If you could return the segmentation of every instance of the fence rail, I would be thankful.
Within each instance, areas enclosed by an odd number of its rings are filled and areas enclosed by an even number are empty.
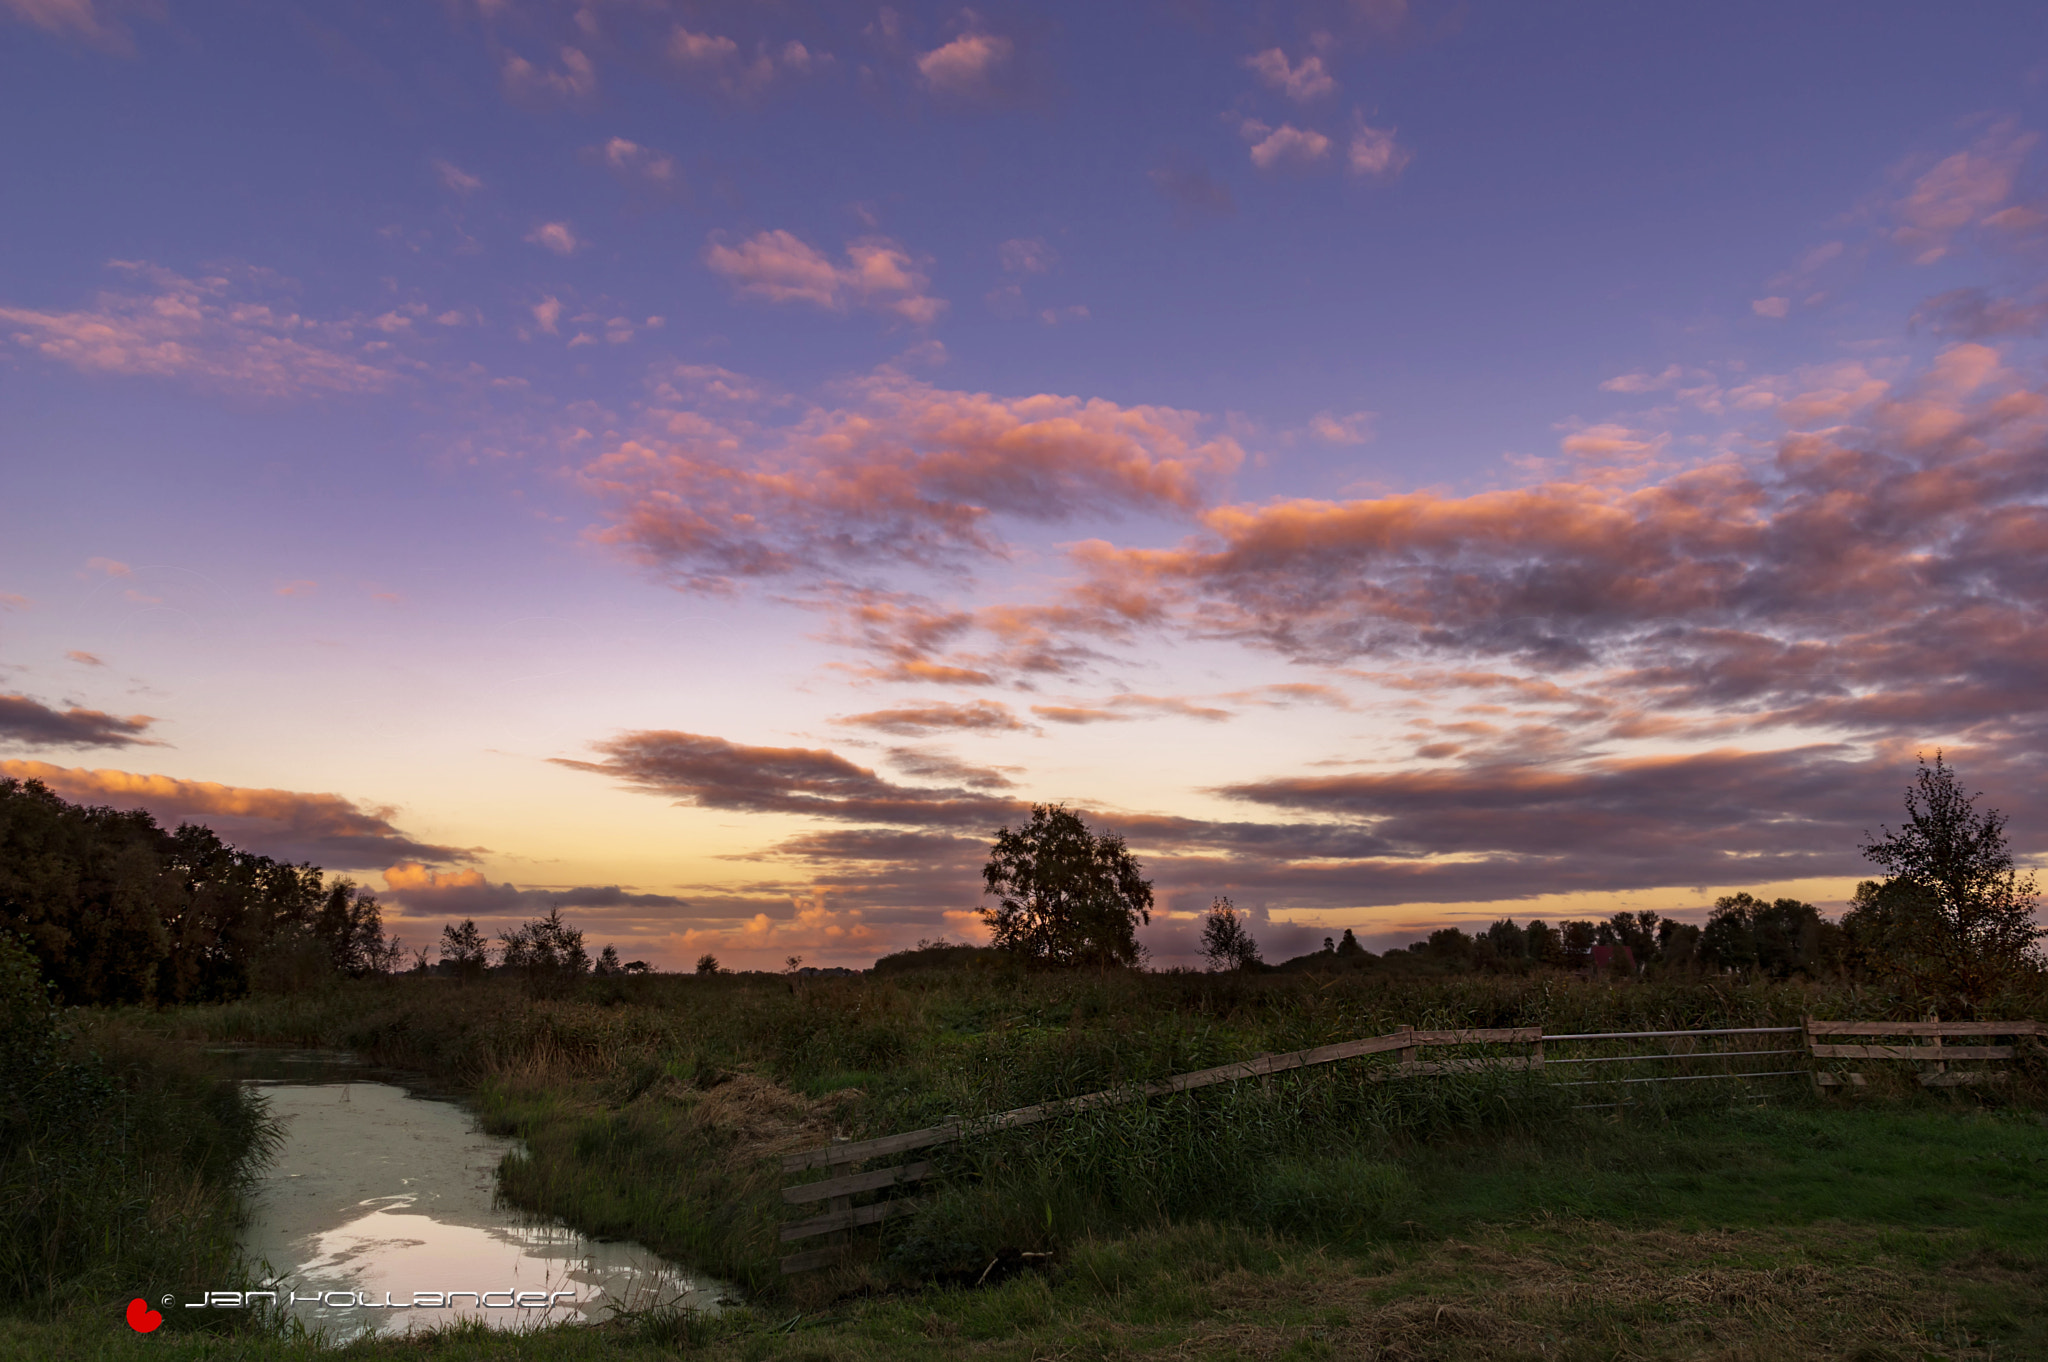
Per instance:
[[[1908,1060],[1931,1064],[1918,1078],[1927,1086],[1972,1083],[2005,1076],[1988,1070],[1948,1070],[1951,1061],[2005,1061],[2017,1057],[2021,1039],[2048,1053],[2039,1040],[2048,1029],[2038,1022],[1839,1022],[1807,1019],[1803,1026],[1713,1028],[1663,1031],[1545,1034],[1540,1027],[1417,1030],[1408,1026],[1392,1033],[1283,1053],[1272,1053],[1202,1070],[872,1139],[843,1140],[783,1157],[784,1173],[837,1169],[1086,1111],[1377,1054],[1394,1054],[1397,1062],[1369,1072],[1369,1081],[1489,1071],[1541,1074],[1548,1066],[1717,1060],[1803,1054],[1813,1059]],[[934,1165],[920,1161],[787,1185],[781,1195],[792,1207],[828,1202],[831,1209],[783,1224],[779,1238],[786,1243],[844,1231],[911,1212],[922,1202],[902,1196],[853,1207],[852,1196],[908,1188],[931,1177]],[[1801,1034],[1804,1043],[1785,1048],[1674,1051],[1612,1056],[1545,1057],[1548,1043],[1579,1043]],[[1629,1084],[1811,1076],[1819,1087],[1866,1086],[1862,1073],[1835,1075],[1810,1067],[1559,1080],[1558,1087],[1577,1088]],[[780,1264],[785,1274],[807,1271],[836,1261],[849,1246],[842,1242],[789,1255]],[[1528,1054],[1419,1059],[1425,1049],[1525,1044]],[[1819,1037],[1926,1038],[1915,1044],[1843,1043]],[[1950,1038],[2011,1038],[2014,1044],[1943,1045]]]

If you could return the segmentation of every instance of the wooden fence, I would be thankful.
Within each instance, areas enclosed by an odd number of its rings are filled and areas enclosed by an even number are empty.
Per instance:
[[[1983,1081],[1984,1070],[1949,1071],[1949,1060],[2011,1060],[2016,1045],[1942,1046],[1947,1037],[2026,1037],[2039,1046],[2041,1022],[1827,1022],[1808,1019],[1803,1027],[1722,1028],[1682,1031],[1544,1034],[1540,1027],[1401,1031],[1298,1051],[1263,1055],[1226,1065],[874,1139],[840,1141],[785,1156],[782,1171],[844,1170],[829,1178],[787,1185],[781,1194],[789,1206],[827,1208],[781,1226],[780,1241],[792,1243],[883,1221],[915,1210],[919,1200],[899,1195],[856,1207],[853,1196],[909,1188],[931,1176],[932,1164],[926,1159],[856,1172],[859,1165],[1088,1110],[1376,1054],[1395,1053],[1396,1062],[1371,1072],[1370,1080],[1489,1071],[1543,1072],[1546,1043],[1576,1043],[1732,1037],[1803,1034],[1804,1045],[1746,1050],[1670,1051],[1648,1054],[1552,1057],[1552,1064],[1570,1065],[1687,1060],[1722,1060],[1790,1054],[1827,1058],[1932,1060],[1934,1067],[1919,1078],[1929,1086]],[[1842,1078],[1804,1068],[1757,1071],[1726,1068],[1713,1073],[1563,1080],[1564,1087],[1787,1076],[1811,1072],[1818,1085],[1840,1086]],[[849,1247],[843,1242],[788,1255],[781,1264],[784,1274],[808,1271],[837,1260]],[[1526,1054],[1421,1060],[1423,1050],[1472,1045],[1527,1045]],[[1816,1039],[1825,1036],[1925,1037],[1927,1042],[1908,1045],[1842,1044]],[[1849,1074],[1847,1083],[1863,1085],[1861,1074]]]
[[[1923,1064],[1916,1078],[1923,1086],[1952,1086],[1996,1081],[2007,1077],[2006,1071],[1979,1068],[1951,1070],[1949,1064],[1958,1061],[2008,1061],[2016,1057],[2022,1039],[2041,1050],[2042,1023],[2029,1020],[1974,1022],[1868,1022],[1820,1021],[1809,1018],[1805,1026],[1808,1048],[1814,1059],[1905,1060]],[[1820,1087],[1867,1086],[1863,1072],[1833,1072],[1814,1069],[1814,1082]],[[1835,1041],[1823,1037],[1877,1038],[1887,1043]],[[1981,1043],[1952,1045],[1943,1043],[1953,1037]],[[2007,1044],[1983,1043],[2007,1037]],[[1910,1043],[1894,1043],[1901,1038],[1910,1038]]]

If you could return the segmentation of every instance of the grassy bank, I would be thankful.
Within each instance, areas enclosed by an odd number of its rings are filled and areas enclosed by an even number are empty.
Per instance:
[[[1277,1051],[1413,1026],[1540,1024],[1555,1032],[1794,1024],[1803,1016],[1885,1016],[1899,1005],[1850,990],[1800,984],[1610,983],[1554,975],[1425,977],[1082,976],[960,970],[827,980],[653,977],[589,982],[571,996],[535,1001],[510,980],[383,979],[213,1007],[101,1016],[94,1031],[106,1043],[251,1042],[342,1047],[462,1089],[493,1132],[521,1136],[529,1152],[502,1169],[506,1195],[592,1233],[625,1237],[743,1285],[756,1305],[719,1323],[646,1321],[528,1343],[546,1356],[653,1355],[681,1341],[714,1357],[1139,1355],[1199,1336],[1198,1355],[1580,1356],[1647,1355],[1831,1356],[1837,1335],[1878,1356],[1968,1356],[1988,1338],[2007,1356],[2048,1352],[2032,1321],[2048,1314],[2048,1226],[2041,1218],[2048,1147],[2037,1062],[2000,1093],[1896,1091],[1831,1106],[1795,1082],[1764,1086],[1762,1109],[1732,1109],[1720,1083],[1636,1092],[1637,1105],[1595,1112],[1517,1075],[1372,1084],[1347,1065],[1092,1114],[943,1152],[934,1194],[919,1215],[868,1235],[870,1260],[792,1282],[779,1277],[780,1153],[841,1136],[881,1134]],[[124,1357],[132,1344],[74,1310],[33,1326],[58,1351]],[[930,1286],[985,1264],[998,1248],[1054,1252],[1053,1266],[977,1292]],[[506,1339],[454,1335],[435,1343],[364,1345],[364,1354],[513,1355]],[[157,1351],[293,1347],[276,1338],[184,1345],[154,1335]]]
[[[652,1320],[517,1339],[475,1331],[418,1341],[358,1343],[342,1355],[354,1358],[626,1358],[675,1356],[813,1362],[1067,1357],[1738,1358],[2022,1358],[2048,1355],[2048,1131],[2031,1113],[1764,1108],[1654,1122],[1600,1119],[1577,1131],[1438,1140],[1326,1159],[1314,1166],[1328,1206],[1348,1205],[1350,1214],[1281,1232],[1206,1221],[1165,1221],[1069,1241],[1055,1266],[987,1288],[886,1293],[803,1306],[762,1304],[719,1321]],[[134,1338],[104,1315],[42,1322],[11,1335],[0,1357],[312,1357],[316,1350],[275,1337]]]

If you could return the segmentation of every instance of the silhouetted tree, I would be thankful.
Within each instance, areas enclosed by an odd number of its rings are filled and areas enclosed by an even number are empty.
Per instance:
[[[1558,965],[1565,962],[1564,949],[1561,933],[1538,918],[1531,921],[1524,930],[1528,957],[1543,964]]]
[[[1528,951],[1528,941],[1525,931],[1514,923],[1512,919],[1505,918],[1495,922],[1479,938],[1496,958],[1506,961],[1516,961],[1526,958]]]
[[[593,973],[598,976],[615,976],[624,972],[616,946],[608,943],[604,946],[597,959],[593,968]]]
[[[444,925],[439,952],[441,961],[450,964],[459,978],[466,980],[480,976],[489,965],[491,949],[473,919],[466,919],[459,925]]]
[[[721,973],[721,965],[715,955],[707,953],[700,956],[695,965],[695,974],[702,976],[712,976]]]
[[[1368,954],[1362,944],[1358,942],[1352,929],[1346,927],[1335,948],[1335,954],[1341,957],[1354,958],[1362,958]]]
[[[175,1003],[226,1000],[251,990],[307,987],[335,974],[393,970],[403,954],[397,942],[384,936],[376,901],[345,880],[329,885],[317,867],[282,863],[231,847],[206,827],[188,824],[166,833],[146,811],[70,805],[38,781],[0,780],[0,930],[15,931],[66,1004]]]
[[[1795,973],[1817,974],[1822,966],[1822,921],[1815,906],[1786,896],[1768,903],[1744,891],[1717,899],[1701,937],[1698,953],[1708,966],[1784,979]]]
[[[1701,927],[1666,918],[1657,924],[1658,959],[1663,965],[1671,969],[1689,970],[1696,969],[1700,962],[1701,941],[1703,933]]]
[[[2038,944],[2044,932],[2033,923],[2037,890],[2033,875],[2019,875],[2005,834],[2006,816],[1994,810],[1977,813],[1972,795],[1965,795],[1938,750],[1932,767],[1922,758],[1915,784],[1904,793],[1907,824],[1863,845],[1864,855],[1887,871],[1885,948],[1892,953],[1895,969],[1912,988],[1938,1007],[1969,1011],[2016,976],[2040,967]],[[1875,923],[1856,923],[1849,928],[1854,935],[1877,935]]]
[[[533,920],[500,936],[503,966],[524,974],[532,991],[544,994],[557,992],[589,972],[590,960],[584,948],[582,931],[568,926],[562,919],[558,905],[544,918]]]
[[[1116,834],[1093,835],[1081,818],[1062,806],[1033,805],[1031,821],[1016,832],[1000,828],[984,871],[985,891],[998,902],[980,913],[992,932],[992,945],[1034,960],[1060,965],[1136,965],[1143,954],[1134,936],[1137,925],[1148,922],[1154,894],[1139,865]]]
[[[1592,949],[1596,942],[1595,925],[1587,921],[1569,921],[1562,925],[1560,949],[1562,964],[1569,968],[1580,969],[1590,964]]]
[[[1218,896],[1205,919],[1201,935],[1204,952],[1212,969],[1240,970],[1262,963],[1260,951],[1243,918],[1235,909],[1232,900],[1225,896]]]

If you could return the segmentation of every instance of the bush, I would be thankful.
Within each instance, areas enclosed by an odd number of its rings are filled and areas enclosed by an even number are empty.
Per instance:
[[[90,1050],[63,1031],[46,982],[22,943],[0,936],[0,1301],[42,1308],[144,1287],[148,1292],[230,1287],[235,1266],[235,1195],[279,1137],[252,1093],[207,1072],[188,1050],[105,1026]]]

